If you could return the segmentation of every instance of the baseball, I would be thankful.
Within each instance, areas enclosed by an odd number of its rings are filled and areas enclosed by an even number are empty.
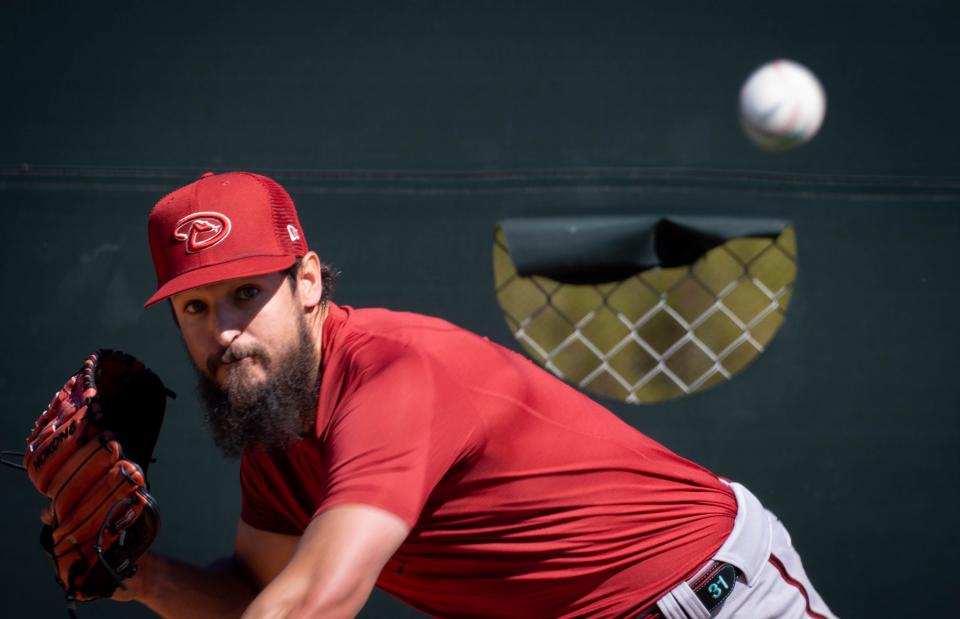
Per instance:
[[[791,149],[811,140],[819,130],[825,116],[826,102],[824,90],[815,75],[804,66],[791,60],[779,59],[763,65],[753,72],[744,83],[740,91],[739,110],[741,125],[748,138],[759,148],[769,151],[781,151]]]

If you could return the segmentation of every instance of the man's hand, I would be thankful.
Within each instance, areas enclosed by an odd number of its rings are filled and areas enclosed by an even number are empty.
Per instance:
[[[254,601],[243,615],[243,619],[300,619],[322,617],[335,619],[355,617],[366,601],[382,569],[409,533],[409,526],[397,516],[375,507],[356,504],[346,504],[331,508],[315,518],[305,531],[290,562]]]

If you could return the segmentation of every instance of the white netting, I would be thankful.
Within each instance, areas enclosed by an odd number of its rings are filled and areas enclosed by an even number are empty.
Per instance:
[[[784,319],[795,273],[795,244],[791,227],[776,239],[735,239],[714,249],[691,266],[668,269],[652,269],[620,282],[580,286],[562,284],[540,277],[522,277],[516,274],[502,232],[497,235],[494,250],[498,297],[513,334],[533,356],[555,374],[583,388],[630,402],[657,401],[695,392],[732,377],[762,351]]]

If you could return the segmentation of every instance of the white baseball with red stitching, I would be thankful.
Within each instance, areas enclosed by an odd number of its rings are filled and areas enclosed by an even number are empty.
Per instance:
[[[765,64],[752,73],[743,85],[740,94],[740,120],[747,137],[760,148],[771,151],[787,150],[807,142],[813,138],[821,127],[826,112],[826,97],[822,86],[814,74],[801,64],[789,60],[781,59]]]

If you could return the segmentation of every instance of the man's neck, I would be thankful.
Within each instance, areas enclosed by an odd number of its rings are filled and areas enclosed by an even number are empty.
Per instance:
[[[323,325],[329,313],[329,306],[327,302],[323,302],[317,309],[315,313],[308,319],[308,327],[315,343],[315,357],[318,363],[318,368],[322,368]]]

